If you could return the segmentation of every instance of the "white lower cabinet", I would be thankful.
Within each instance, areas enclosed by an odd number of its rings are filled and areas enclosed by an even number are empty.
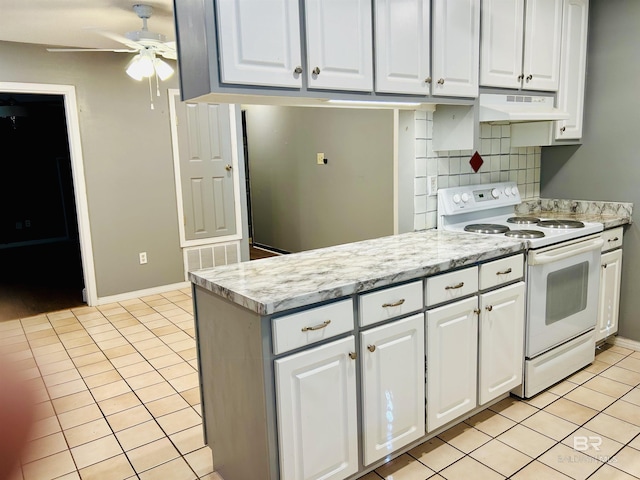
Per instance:
[[[304,480],[308,479],[341,480],[358,471],[358,444],[356,378],[357,358],[355,351],[355,336],[349,337],[279,359],[275,361],[275,375],[280,473],[281,480]]]
[[[617,332],[618,328],[619,305],[622,259],[622,249],[617,249],[612,251],[602,254],[601,259],[600,290],[599,311],[596,332],[596,341],[599,341]]]
[[[524,346],[525,285],[523,281],[500,289],[480,295],[479,344],[478,361],[478,404],[482,405],[509,391],[522,383]]]
[[[426,325],[427,349],[427,431],[432,431],[476,407],[478,326],[477,297],[473,297],[427,311]]]
[[[424,314],[420,313],[361,333],[361,349],[360,356],[362,376],[363,454],[363,462],[365,466],[385,457],[400,448],[422,437],[425,433],[424,341]]]

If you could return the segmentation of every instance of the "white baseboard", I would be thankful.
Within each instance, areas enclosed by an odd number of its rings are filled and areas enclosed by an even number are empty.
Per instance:
[[[103,297],[98,297],[96,305],[101,305],[123,301],[147,296],[160,294],[175,290],[186,288],[190,286],[192,282],[183,282],[167,285],[141,290],[129,292],[121,294]]]
[[[617,336],[614,336],[606,339],[606,343],[637,351],[640,351],[640,342],[626,338]]]

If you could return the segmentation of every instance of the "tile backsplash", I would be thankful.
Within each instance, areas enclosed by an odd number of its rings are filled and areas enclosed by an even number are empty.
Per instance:
[[[414,230],[435,229],[437,221],[437,196],[427,196],[427,177],[437,175],[439,188],[507,181],[517,182],[523,200],[539,198],[540,192],[540,181],[541,147],[511,147],[510,125],[499,125],[481,124],[479,153],[484,161],[478,172],[474,172],[469,163],[470,159],[474,152],[470,150],[434,151],[432,139],[433,125],[433,112],[415,111],[415,166],[414,189]]]

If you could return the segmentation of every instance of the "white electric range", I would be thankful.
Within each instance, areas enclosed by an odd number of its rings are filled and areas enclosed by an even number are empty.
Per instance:
[[[603,228],[601,223],[582,222],[567,218],[544,218],[544,214],[536,215],[516,215],[514,207],[522,202],[520,194],[514,181],[439,189],[438,194],[438,228],[451,231],[467,232],[471,235],[499,235],[528,240],[526,278],[527,287],[525,337],[525,363],[523,388],[518,394],[528,398],[568,376],[593,361],[595,349],[595,327],[597,318],[600,271],[600,253],[603,242],[599,235]]]

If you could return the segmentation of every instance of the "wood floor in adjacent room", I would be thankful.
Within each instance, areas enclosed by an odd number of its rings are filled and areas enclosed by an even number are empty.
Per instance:
[[[30,317],[42,313],[83,306],[82,291],[83,287],[81,263],[77,244],[70,242],[59,242],[59,243],[7,249],[0,249],[0,322],[13,319]]]

